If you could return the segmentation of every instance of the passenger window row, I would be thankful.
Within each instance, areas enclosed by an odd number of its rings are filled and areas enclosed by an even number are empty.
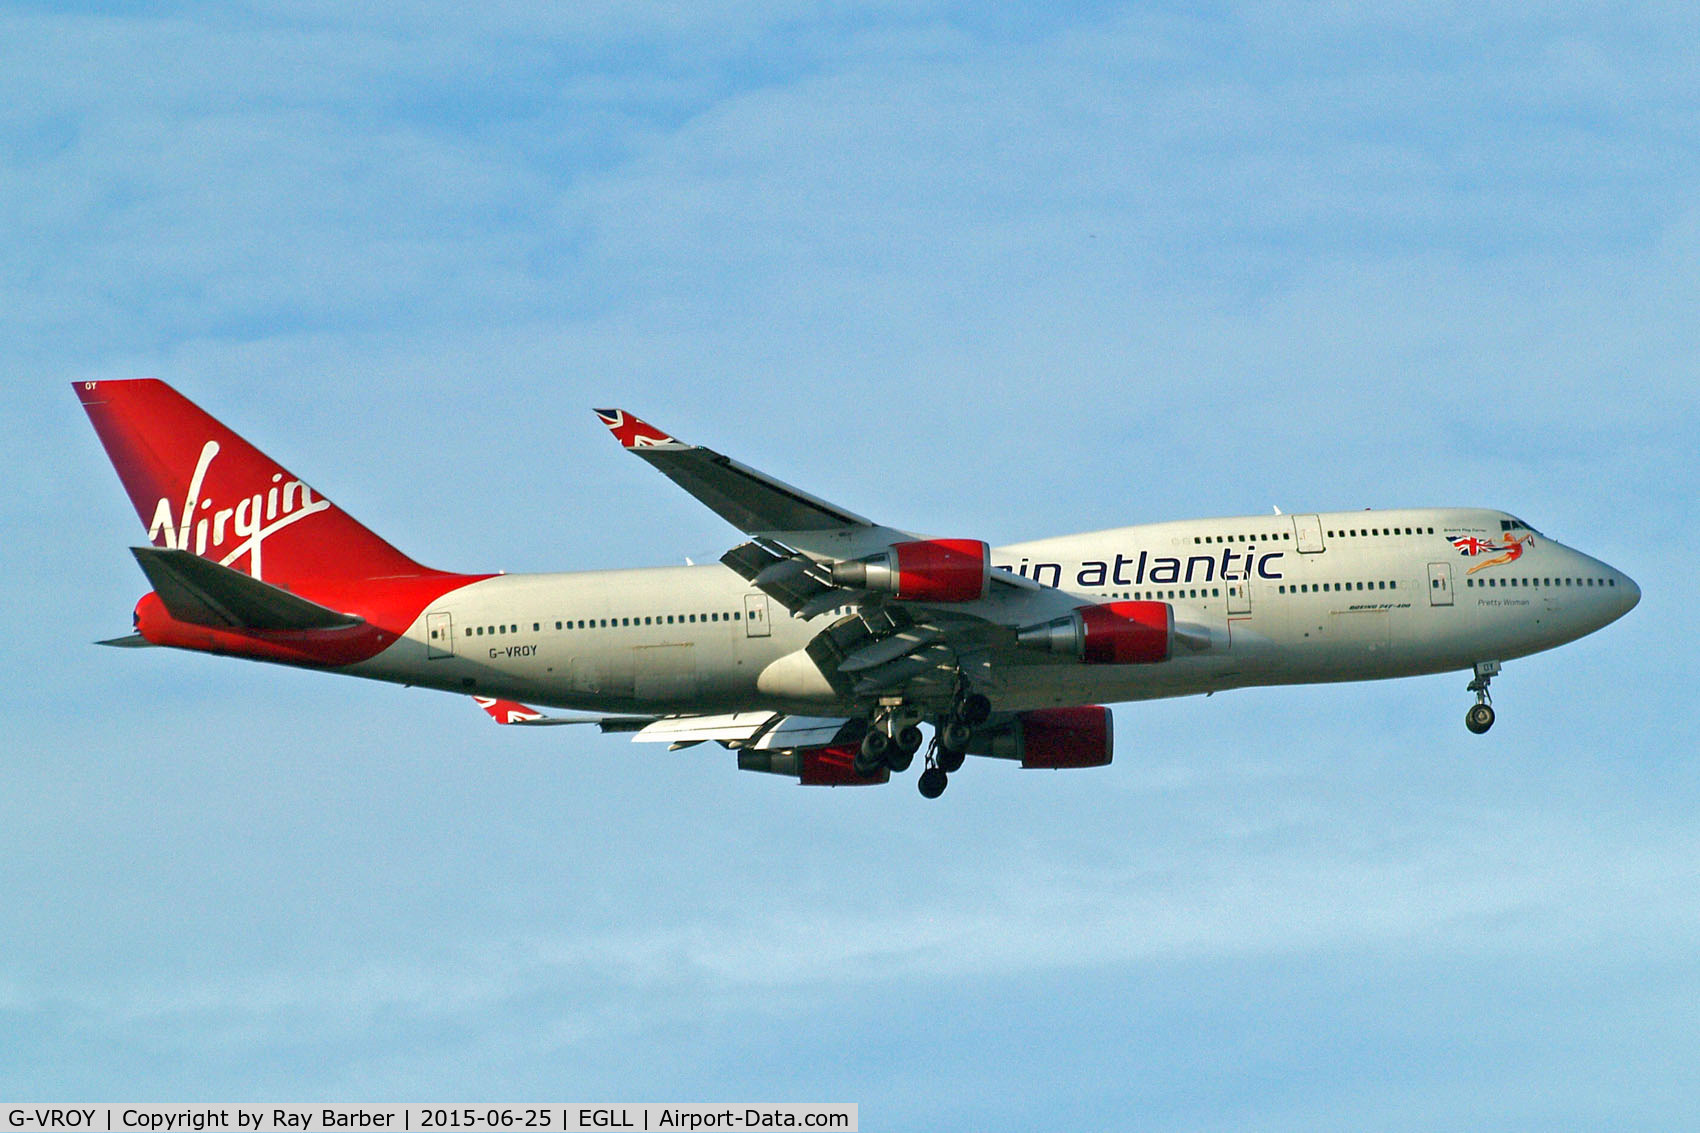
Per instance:
[[[1327,538],[1370,537],[1434,534],[1434,527],[1391,526],[1356,529],[1345,528],[1326,531]],[[1233,542],[1272,542],[1284,540],[1291,541],[1291,532],[1279,532],[1260,535],[1238,534],[1194,537],[1194,544]]]
[[[1378,581],[1331,582],[1304,584],[1280,584],[1277,589],[1279,594],[1304,594],[1324,592],[1362,591],[1371,590],[1397,590],[1397,580],[1376,580]]]
[[[1265,535],[1249,534],[1241,534],[1194,537],[1194,544],[1234,542],[1275,542],[1284,539],[1290,541],[1292,537],[1290,532],[1270,533]]]
[[[1389,536],[1434,534],[1434,528],[1412,527],[1377,527],[1356,529],[1327,530],[1327,538],[1372,537],[1384,537]]]
[[[741,611],[681,614],[580,619],[562,619],[553,621],[555,630],[564,631],[610,628],[629,628],[647,626],[728,622],[742,621]],[[519,632],[519,625],[466,627],[465,636]],[[542,622],[533,622],[533,632],[542,632]]]
[[[1470,588],[1483,587],[1528,587],[1615,586],[1616,579],[1596,577],[1524,578],[1516,577],[1491,577],[1483,579],[1466,578],[1466,586]]]

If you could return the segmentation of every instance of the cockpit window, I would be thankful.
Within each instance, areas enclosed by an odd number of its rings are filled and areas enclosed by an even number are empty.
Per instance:
[[[1527,531],[1536,534],[1541,534],[1519,518],[1501,519],[1501,526],[1502,532],[1521,531]]]

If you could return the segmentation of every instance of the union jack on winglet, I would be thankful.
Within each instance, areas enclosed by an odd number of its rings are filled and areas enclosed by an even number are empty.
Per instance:
[[[505,699],[474,696],[476,703],[499,724],[510,724],[534,722],[544,718],[542,713],[516,701]]]
[[[622,446],[629,449],[681,444],[682,443],[631,414],[619,409],[596,409],[596,413]]]

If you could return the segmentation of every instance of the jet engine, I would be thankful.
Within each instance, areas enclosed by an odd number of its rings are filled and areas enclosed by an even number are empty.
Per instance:
[[[890,780],[890,770],[882,768],[875,777],[862,777],[855,772],[852,763],[858,748],[854,746],[834,746],[823,748],[777,751],[740,750],[738,754],[738,769],[791,776],[802,785],[823,785],[827,786],[883,784]]]
[[[976,744],[975,752],[1020,761],[1024,768],[1058,769],[1103,766],[1111,763],[1113,752],[1113,725],[1110,710],[1099,705],[1034,710],[1023,712],[991,733],[982,749]]]
[[[897,543],[879,554],[833,564],[832,579],[836,585],[883,592],[902,600],[936,602],[969,602],[984,598],[989,588],[990,554],[986,543],[977,540],[941,539]]]
[[[1167,603],[1148,601],[1121,601],[1078,607],[1071,615],[1018,630],[1018,644],[1032,649],[1073,656],[1087,664],[1142,664],[1166,661],[1172,654],[1175,633],[1172,607]]]

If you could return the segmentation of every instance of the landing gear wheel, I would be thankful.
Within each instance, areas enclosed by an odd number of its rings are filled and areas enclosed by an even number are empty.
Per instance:
[[[1492,726],[1495,720],[1495,714],[1493,708],[1488,703],[1478,703],[1470,708],[1466,714],[1466,726],[1471,733],[1478,734],[1486,733]]]
[[[967,724],[956,721],[948,721],[939,730],[939,743],[941,748],[957,752],[965,751],[971,739],[971,729]]]
[[[970,727],[974,727],[984,723],[991,716],[992,704],[988,697],[979,693],[968,693],[959,700],[956,706],[955,719]]]
[[[965,753],[951,749],[940,747],[935,754],[935,762],[940,770],[950,774],[960,770],[965,762]]]
[[[893,773],[902,773],[911,766],[914,756],[923,743],[923,736],[919,728],[913,725],[906,725],[898,730],[884,758],[884,763]]]
[[[1468,691],[1476,693],[1477,703],[1466,712],[1466,725],[1469,731],[1478,735],[1487,732],[1494,723],[1495,715],[1491,702],[1489,688],[1492,678],[1500,673],[1501,667],[1498,661],[1477,662],[1473,668],[1474,678],[1468,686]]]
[[[896,749],[906,755],[911,756],[919,750],[923,742],[924,737],[919,727],[912,724],[903,727],[898,730],[894,738]]]
[[[918,790],[923,797],[930,799],[935,799],[942,795],[948,783],[948,775],[942,768],[935,766],[924,770],[918,778]]]
[[[873,728],[865,734],[859,749],[853,760],[852,766],[857,775],[863,778],[871,778],[877,775],[881,769],[887,767],[893,746],[890,735]]]

